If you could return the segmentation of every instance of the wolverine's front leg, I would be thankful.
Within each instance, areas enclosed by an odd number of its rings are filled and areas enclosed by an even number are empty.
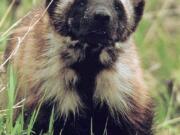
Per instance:
[[[145,110],[143,113],[142,110],[134,110],[128,117],[118,116],[118,118],[116,119],[110,117],[107,126],[107,135],[153,135],[152,130],[153,115],[153,112],[149,110]],[[138,109],[137,107],[136,109]]]

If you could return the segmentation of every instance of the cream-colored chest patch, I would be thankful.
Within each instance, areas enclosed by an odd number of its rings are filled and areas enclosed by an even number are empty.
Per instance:
[[[131,83],[131,70],[125,64],[119,63],[117,66],[117,70],[111,70],[113,71],[107,70],[105,70],[100,73],[97,77],[96,81],[97,83],[95,92],[94,96],[94,100],[99,103],[99,102],[103,104],[104,103],[108,105],[110,111],[113,116],[118,113],[121,113],[122,115],[126,115],[130,108],[130,105],[128,101],[128,98],[132,96],[133,87]]]

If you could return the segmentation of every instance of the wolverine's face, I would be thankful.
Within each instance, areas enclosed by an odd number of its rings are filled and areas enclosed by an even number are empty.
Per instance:
[[[125,41],[129,36],[135,29],[140,19],[143,12],[144,0],[55,0],[50,4],[51,0],[47,0],[46,4],[50,6],[48,10],[50,17],[51,22],[54,26],[57,32],[61,34],[66,36],[70,36],[73,40],[77,40],[88,43],[93,45],[114,43],[118,41]]]

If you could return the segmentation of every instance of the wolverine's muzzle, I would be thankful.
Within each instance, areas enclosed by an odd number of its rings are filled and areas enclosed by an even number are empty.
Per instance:
[[[92,9],[89,9],[89,12],[87,14],[87,20],[84,21],[87,22],[84,26],[83,37],[85,40],[86,41],[91,44],[104,43],[108,40],[110,40],[112,24],[113,17],[110,10],[107,7],[103,6],[98,6]],[[83,28],[83,25],[81,25],[82,26]]]
[[[112,16],[110,12],[107,8],[103,7],[97,7],[94,11],[93,16],[93,20],[96,25],[96,23],[99,24],[104,25],[108,25],[110,22],[112,18]]]

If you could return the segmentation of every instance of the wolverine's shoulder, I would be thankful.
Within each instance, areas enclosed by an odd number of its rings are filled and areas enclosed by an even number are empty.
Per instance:
[[[43,46],[44,45],[45,45],[47,40],[47,36],[49,25],[47,13],[45,8],[40,7],[35,9],[34,9],[27,13],[24,17],[20,18],[16,25],[17,25],[12,31],[12,33],[9,38],[6,49],[4,53],[4,61],[8,59],[11,55],[11,54],[15,52],[16,57],[11,58],[14,59],[22,59],[21,55],[25,53],[23,52],[30,52],[30,54],[32,50],[41,50]]]

